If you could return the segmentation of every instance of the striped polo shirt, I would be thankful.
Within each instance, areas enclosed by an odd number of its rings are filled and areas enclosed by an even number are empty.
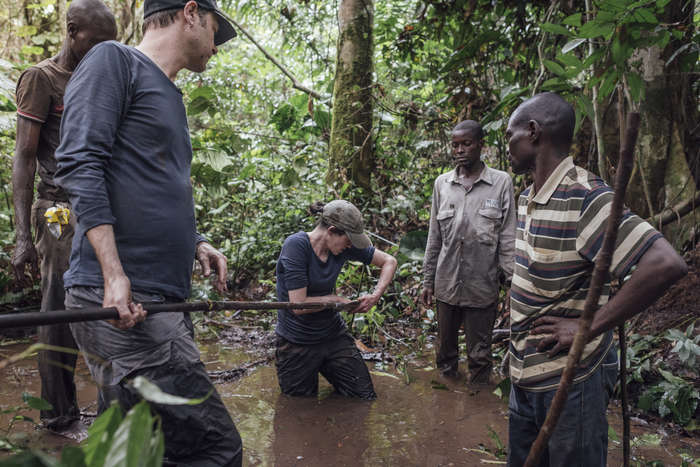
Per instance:
[[[562,161],[537,194],[532,185],[523,192],[518,201],[515,268],[511,292],[511,317],[510,370],[513,383],[532,392],[545,392],[556,388],[566,363],[568,352],[560,352],[551,359],[546,355],[554,344],[537,353],[536,346],[546,335],[529,335],[532,321],[544,316],[577,318],[581,316],[593,273],[596,256],[601,248],[613,197],[613,190],[600,178],[582,168],[575,166],[571,156]],[[625,208],[609,272],[616,277],[623,279],[652,243],[662,236],[652,226]],[[574,382],[584,381],[596,371],[613,342],[612,330],[595,339],[586,346]],[[611,274],[605,283],[599,302],[599,308],[609,300]]]

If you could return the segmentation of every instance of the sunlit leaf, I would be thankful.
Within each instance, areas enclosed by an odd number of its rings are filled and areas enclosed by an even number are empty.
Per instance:
[[[25,25],[17,28],[15,35],[18,37],[23,37],[32,36],[36,34],[37,30],[36,26],[30,25]]]
[[[150,406],[145,402],[141,402],[130,409],[114,435],[113,440],[104,462],[104,467],[138,467],[141,460],[147,458],[150,450],[150,442],[153,423],[150,411]]]
[[[198,405],[205,401],[210,396],[213,391],[213,389],[205,397],[198,399],[190,399],[165,393],[156,385],[143,376],[137,376],[132,383],[132,385],[137,391],[141,397],[150,402],[166,405]]]
[[[586,39],[575,39],[565,44],[562,48],[562,53],[567,53],[576,48],[583,43],[586,42]]]
[[[404,237],[402,237],[399,243],[399,250],[405,255],[412,260],[422,260],[424,257],[427,245],[428,235],[428,231],[415,231],[407,233]]]

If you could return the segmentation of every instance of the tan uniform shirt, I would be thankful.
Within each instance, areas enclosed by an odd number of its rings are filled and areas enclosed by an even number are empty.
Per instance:
[[[508,279],[512,279],[515,257],[516,208],[512,180],[508,173],[490,168],[484,164],[484,169],[470,190],[466,191],[459,181],[455,169],[437,177],[434,187],[429,233],[424,263],[424,286],[433,289],[435,298],[448,304],[469,307],[486,307],[497,301],[499,292],[498,267],[500,263]]]

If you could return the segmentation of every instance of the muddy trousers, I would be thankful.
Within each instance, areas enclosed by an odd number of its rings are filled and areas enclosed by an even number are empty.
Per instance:
[[[146,377],[166,393],[192,399],[208,397],[203,403],[193,406],[151,405],[161,418],[165,444],[165,467],[238,467],[242,465],[242,440],[227,409],[212,383],[204,365],[199,358],[199,351],[194,341],[192,323],[188,313],[163,313],[150,316],[143,322],[126,331],[120,331],[103,321],[97,321],[71,324],[71,328],[98,387],[102,401],[117,401],[125,413],[142,399],[130,383],[137,376]],[[71,287],[66,290],[66,307],[70,309],[101,307],[104,290],[98,287]],[[133,301],[145,304],[182,302],[162,295],[132,291]]]
[[[436,354],[436,367],[445,374],[457,374],[459,358],[458,333],[461,326],[464,326],[464,330],[468,362],[468,367],[470,372],[469,381],[477,383],[488,383],[493,366],[493,361],[491,345],[492,335],[496,314],[496,304],[484,308],[462,307],[448,304],[437,299],[438,340]]]
[[[339,335],[320,343],[306,345],[293,343],[278,335],[276,345],[275,364],[280,387],[282,393],[291,396],[308,397],[317,395],[319,381],[318,376],[319,372],[341,395],[367,400],[377,399],[369,371],[356,345],[354,339],[347,330],[343,330]]]
[[[613,394],[618,372],[617,350],[614,344],[605,357],[600,367],[587,379],[572,386],[560,418],[538,467],[605,467],[607,463],[608,433],[608,422],[606,416],[606,409]],[[508,467],[522,467],[543,424],[557,390],[535,393],[512,384],[509,402],[509,416]]]
[[[60,310],[64,309],[64,297],[63,274],[68,270],[71,247],[76,221],[75,215],[71,212],[69,223],[58,238],[50,232],[44,215],[47,209],[56,206],[66,207],[72,211],[70,203],[59,203],[39,198],[33,205],[31,213],[31,221],[35,234],[35,244],[41,263],[41,289],[42,295],[41,312]],[[67,425],[80,418],[79,408],[77,403],[74,370],[77,360],[77,353],[71,353],[41,350],[38,354],[38,366],[41,382],[41,397],[52,405],[54,409],[40,412],[40,416],[46,427],[59,428]],[[38,343],[50,345],[77,351],[78,347],[74,339],[68,324],[38,327]]]

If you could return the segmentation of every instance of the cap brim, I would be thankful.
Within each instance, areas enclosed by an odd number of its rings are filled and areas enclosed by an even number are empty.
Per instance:
[[[218,11],[212,10],[216,18],[219,27],[215,35],[214,41],[216,46],[220,46],[231,39],[237,37],[237,33],[231,23]]]
[[[364,233],[352,233],[348,231],[345,231],[348,237],[351,241],[353,246],[359,249],[363,249],[371,246],[371,242],[368,236]]]

